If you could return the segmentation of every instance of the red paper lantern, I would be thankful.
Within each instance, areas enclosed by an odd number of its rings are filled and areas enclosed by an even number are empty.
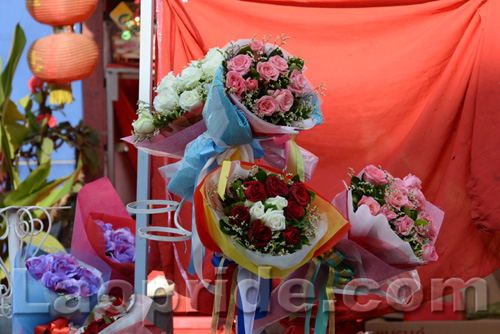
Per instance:
[[[26,7],[28,11],[35,20],[41,23],[53,26],[57,26],[72,25],[76,23],[84,21],[90,17],[92,13],[96,8],[99,0],[26,0]]]
[[[31,46],[28,52],[28,62],[30,69],[35,76],[43,81],[50,83],[67,83],[72,81],[81,80],[89,76],[94,70],[98,62],[99,52],[96,43],[91,39],[83,35],[72,33],[60,33],[41,38],[34,42]]]

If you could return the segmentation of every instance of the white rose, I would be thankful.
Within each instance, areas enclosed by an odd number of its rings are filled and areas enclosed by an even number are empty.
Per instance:
[[[221,64],[224,58],[222,52],[223,51],[218,48],[211,48],[205,57],[202,64],[202,69],[206,76],[213,78],[218,68]]]
[[[153,104],[157,112],[161,114],[167,114],[179,106],[179,97],[177,93],[172,89],[163,89],[155,98]]]
[[[286,207],[287,207],[288,203],[288,201],[286,198],[279,196],[277,196],[273,198],[269,198],[266,200],[266,204],[270,205],[274,205],[280,210],[281,210]]]
[[[273,231],[277,231],[284,230],[286,227],[286,220],[284,216],[284,211],[282,210],[274,210],[268,209],[261,219],[263,223],[267,226]]]
[[[187,89],[194,88],[198,85],[202,75],[202,70],[194,66],[189,66],[182,71],[181,75],[177,78],[178,84],[180,89]]]
[[[251,217],[251,221],[254,222],[255,220],[262,219],[265,213],[265,208],[262,202],[261,201],[257,201],[259,202],[256,202],[250,207],[249,212]]]
[[[154,123],[153,124],[154,119],[152,115],[148,112],[142,112],[139,114],[139,118],[132,123],[135,132],[139,134],[148,134],[154,132],[155,128]]]
[[[186,111],[189,111],[195,108],[200,105],[203,101],[202,100],[202,96],[199,91],[196,88],[195,90],[185,91],[180,95],[179,100],[179,104],[182,109]]]
[[[159,93],[164,90],[167,89],[171,89],[176,90],[177,88],[177,79],[173,73],[172,71],[168,73],[168,75],[163,78],[160,83],[157,87],[156,91]]]

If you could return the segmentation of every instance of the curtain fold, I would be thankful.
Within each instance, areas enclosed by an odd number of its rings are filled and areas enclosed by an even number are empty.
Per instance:
[[[342,180],[346,180],[349,166],[359,171],[367,164],[380,165],[397,177],[414,173],[423,180],[423,192],[429,200],[445,211],[445,218],[436,247],[441,259],[437,263],[425,266],[419,272],[428,298],[431,278],[459,278],[484,277],[500,266],[500,236],[485,231],[500,231],[499,201],[495,200],[500,183],[500,132],[496,129],[500,123],[500,60],[500,0],[448,0],[432,1],[382,0],[378,1],[224,0],[199,1],[161,0],[159,54],[160,78],[172,70],[178,74],[190,60],[201,58],[210,47],[222,47],[232,40],[283,34],[290,37],[284,48],[292,54],[306,59],[307,77],[316,87],[325,82],[327,90],[322,107],[325,118],[324,124],[299,135],[298,143],[318,156],[320,160],[310,185],[330,200],[343,188]],[[163,181],[155,174],[152,181],[153,197],[164,189]],[[184,245],[173,245],[180,250],[184,254]],[[162,251],[161,257],[174,256]],[[170,267],[164,270],[176,271]]]

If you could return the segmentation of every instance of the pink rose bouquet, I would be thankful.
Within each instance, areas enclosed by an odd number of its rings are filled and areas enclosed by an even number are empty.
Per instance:
[[[317,89],[312,88],[303,74],[305,61],[289,54],[281,48],[286,39],[282,35],[272,44],[253,39],[249,40],[241,40],[235,43],[231,43],[225,50],[225,59],[222,64],[225,88],[231,99],[244,113],[250,124],[254,133],[268,135],[273,135],[287,133],[296,133],[300,130],[309,129],[322,122]],[[281,41],[281,45],[277,45],[277,41]]]
[[[366,277],[378,280],[383,278],[387,278],[418,267],[429,262],[437,261],[438,257],[434,247],[442,221],[444,213],[426,200],[422,192],[421,179],[411,174],[401,179],[393,176],[388,172],[370,164],[357,176],[351,175],[351,184],[347,191],[340,194],[334,199],[334,204],[340,211],[344,210],[345,214],[352,226],[348,239],[339,244],[340,251],[346,254],[358,254],[356,261],[364,269],[369,271],[377,266],[378,273],[367,273]],[[367,262],[372,263],[366,267]],[[373,265],[380,262],[380,265]]]

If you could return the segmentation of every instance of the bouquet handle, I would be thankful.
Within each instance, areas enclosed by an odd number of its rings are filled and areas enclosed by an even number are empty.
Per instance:
[[[182,200],[180,204],[176,201],[158,200],[144,200],[128,203],[127,206],[127,210],[129,213],[140,214],[157,214],[175,211],[175,216],[174,221],[176,228],[169,227],[153,226],[142,227],[138,229],[138,235],[146,239],[167,242],[177,242],[186,241],[191,239],[191,232],[187,231],[178,223],[178,214],[185,200]],[[179,236],[159,236],[151,233],[153,232],[159,232],[175,234]],[[159,208],[150,208],[144,209],[139,207],[151,205],[159,205],[164,206]]]

